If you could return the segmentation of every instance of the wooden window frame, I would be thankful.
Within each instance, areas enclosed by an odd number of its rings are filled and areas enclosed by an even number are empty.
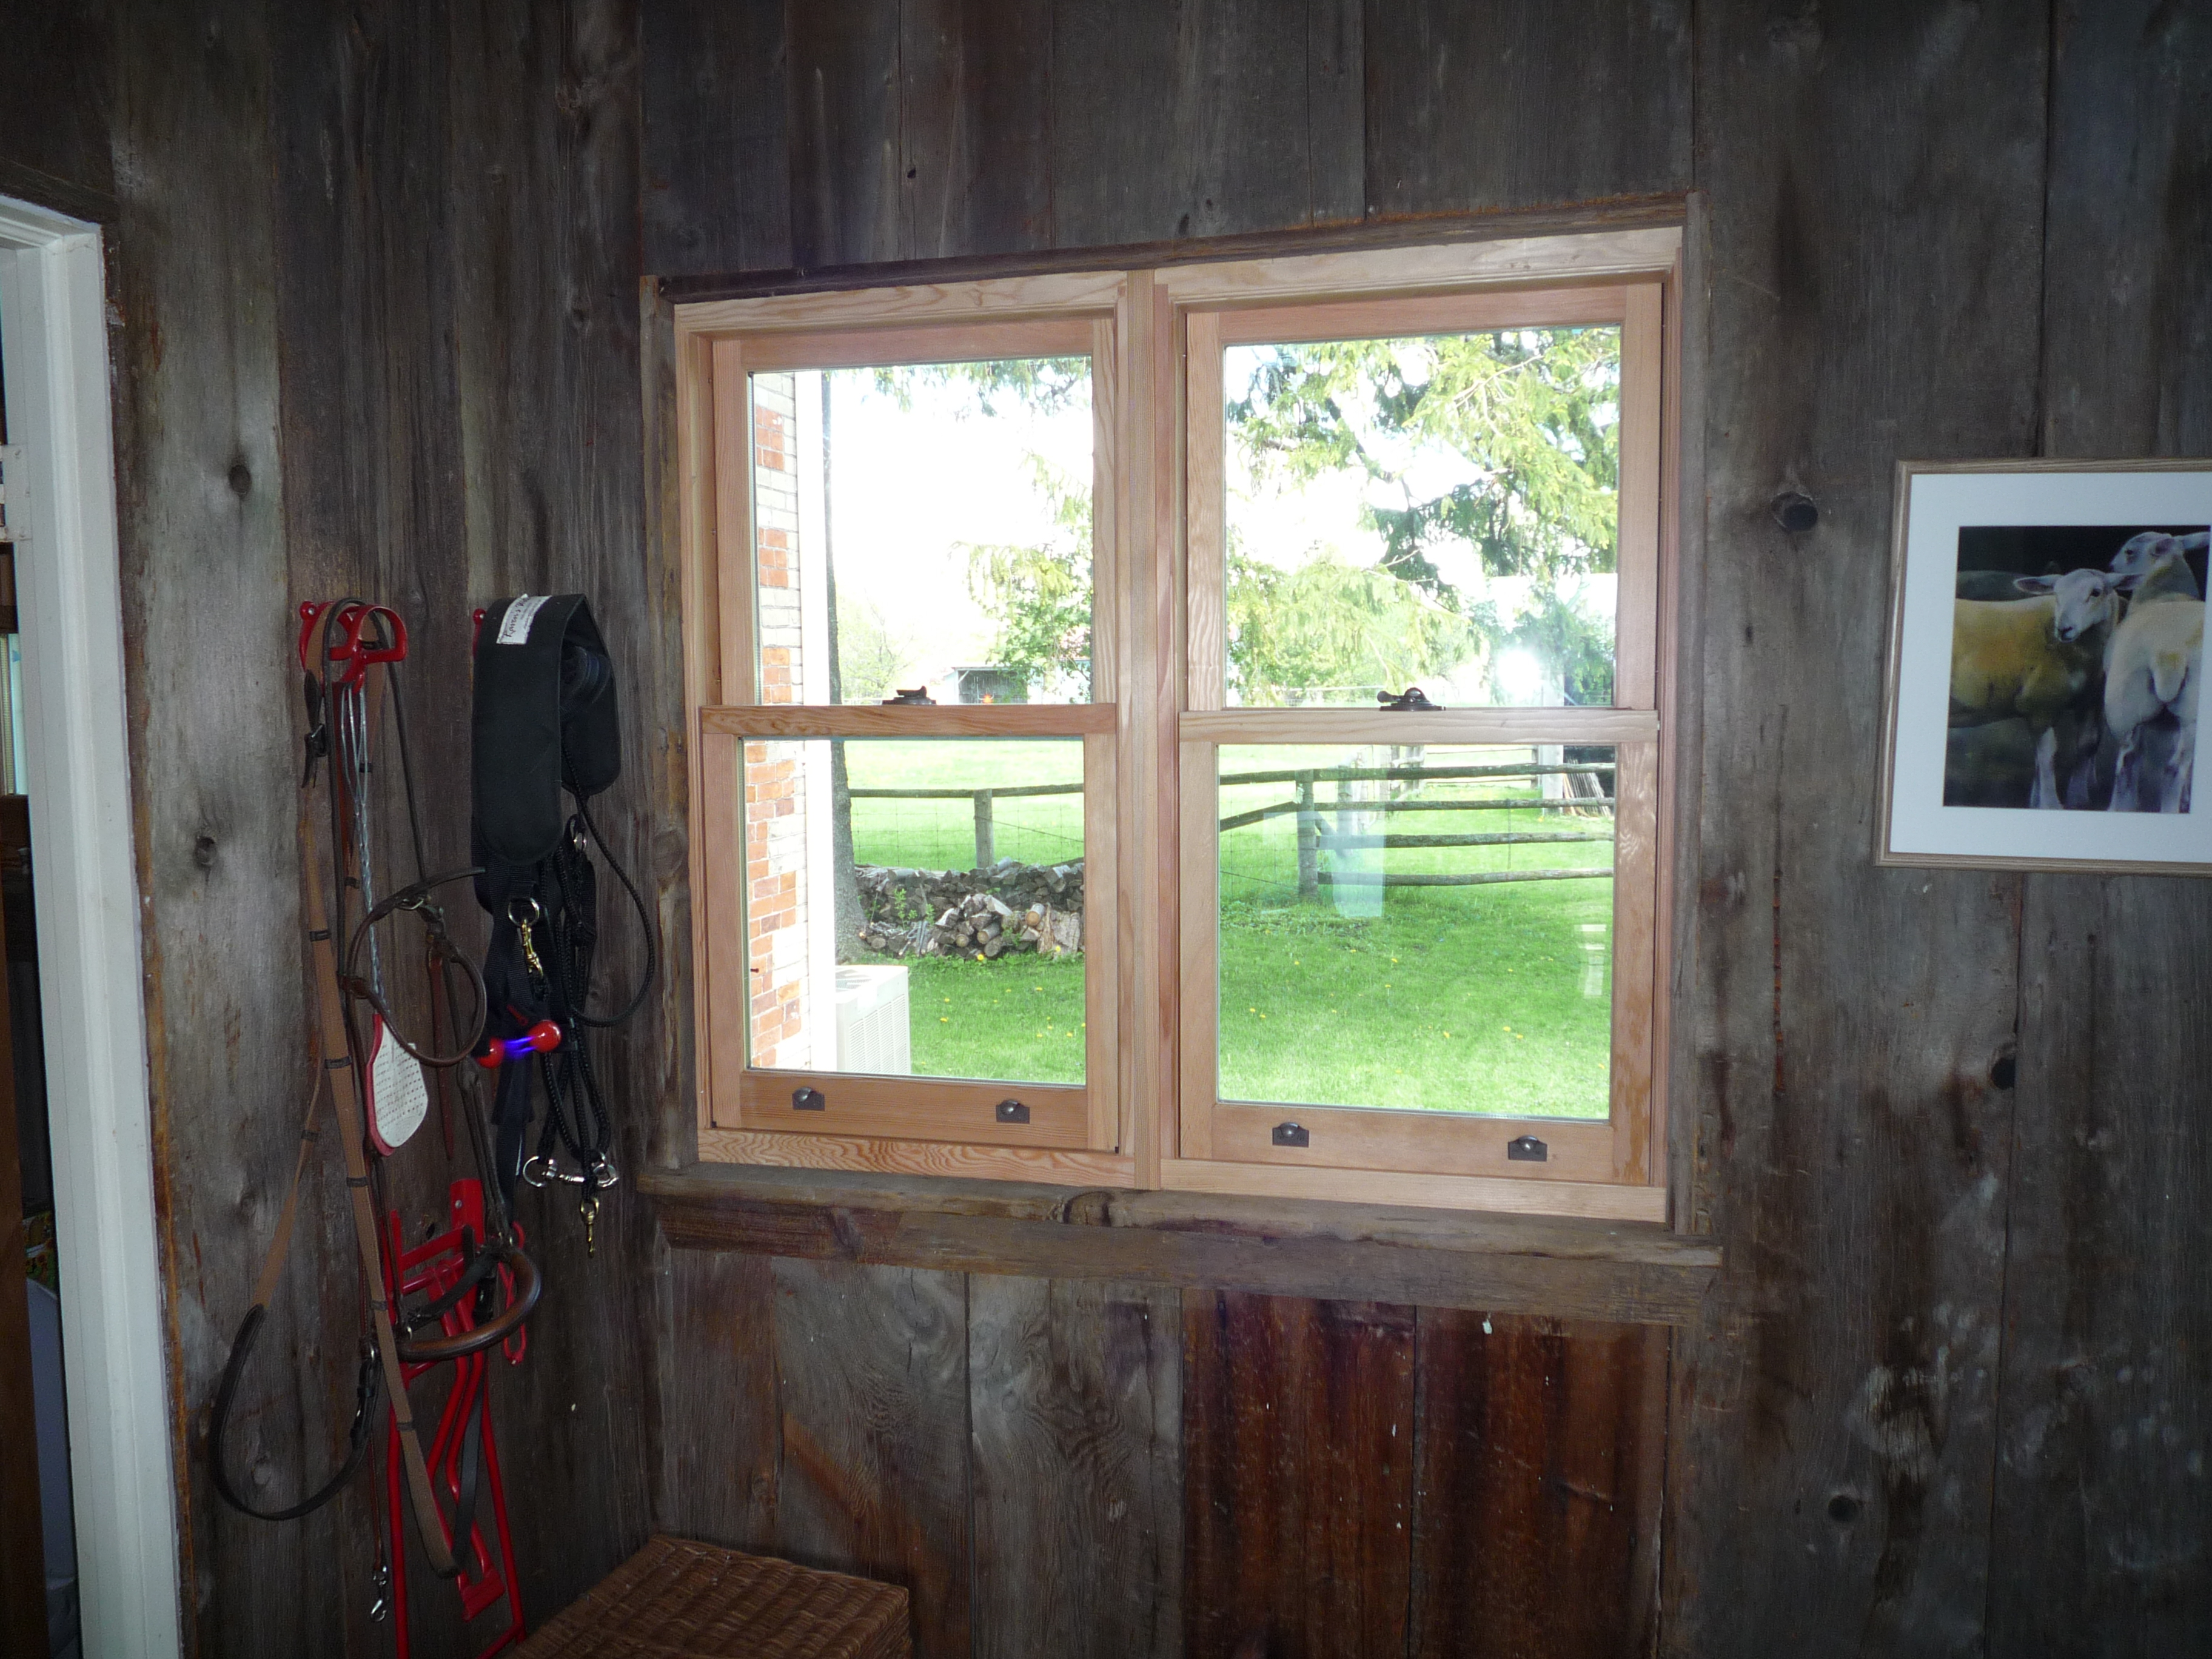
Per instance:
[[[1681,231],[1667,228],[678,304],[672,343],[690,825],[698,1149],[702,1161],[1645,1220],[1666,1219],[1668,976],[1673,831]],[[1299,1120],[1329,1123],[1313,1156],[1286,1155],[1265,1138],[1288,1108],[1213,1100],[1212,1018],[1214,754],[1218,743],[1404,740],[1406,717],[1353,710],[1225,709],[1217,663],[1224,638],[1219,517],[1189,485],[1220,466],[1219,347],[1225,343],[1618,321],[1624,347],[1616,707],[1602,709],[1460,709],[1421,717],[1424,732],[1454,742],[1584,742],[1620,745],[1612,1116],[1589,1123],[1297,1107]],[[998,1099],[1007,1085],[839,1078],[864,1127],[775,1120],[763,1079],[787,1097],[796,1073],[744,1070],[741,900],[708,850],[734,804],[742,738],[1059,734],[1085,740],[1089,1046],[1079,1132],[1063,1111],[1047,1134],[955,1141],[927,1139],[921,1096],[963,1089]],[[758,702],[752,650],[750,372],[1064,352],[1087,331],[1092,360],[1097,483],[1094,501],[1094,703],[978,709],[814,708]],[[1553,1148],[1546,1164],[1507,1163],[1503,1144],[1527,1128]]]

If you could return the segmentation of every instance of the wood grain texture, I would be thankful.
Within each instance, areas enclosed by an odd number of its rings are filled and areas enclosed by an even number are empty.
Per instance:
[[[666,1322],[659,1389],[665,1425],[660,1444],[654,1523],[680,1535],[757,1553],[773,1553],[777,1533],[780,1423],[774,1340],[774,1280],[765,1256],[678,1249],[665,1253],[659,1316]]]
[[[2033,441],[2041,227],[2045,20],[2038,10],[1974,13],[1887,5],[1791,16],[1733,1],[1699,6],[1698,179],[1712,195],[1704,660],[1684,669],[1702,696],[1698,961],[1676,1040],[1695,1047],[1699,1079],[1692,1203],[1730,1254],[1708,1316],[1677,1348],[1664,1650],[1683,1654],[1769,1652],[1820,1631],[1870,1650],[1964,1651],[1978,1645],[1985,1616],[2009,1107],[1987,1080],[2016,1018],[2016,882],[1984,872],[1887,872],[1870,866],[1891,465],[1898,454],[2015,454]],[[1796,545],[1774,526],[1768,503],[1792,482],[1818,501],[1820,528]]]
[[[1661,1332],[1423,1310],[1418,1319],[1411,1653],[1424,1659],[1492,1655],[1632,1656],[1646,1652],[1656,1626],[1657,1468],[1664,1422],[1666,1336]]]
[[[1685,0],[1630,6],[1587,0],[1547,4],[1418,2],[1374,8],[1369,18],[1364,54],[1367,210],[1378,216],[1508,208],[1679,191],[1692,181],[1691,5]]]
[[[761,738],[1076,738],[1112,731],[1116,715],[1111,704],[953,704],[940,706],[724,706],[700,710],[701,726],[706,733]]]
[[[963,1194],[956,1203],[830,1187],[781,1188],[748,1172],[739,1180],[655,1175],[647,1177],[665,1234],[676,1247],[1076,1280],[1123,1280],[1175,1287],[1220,1287],[1291,1297],[1377,1291],[1419,1305],[1558,1312],[1625,1322],[1682,1324],[1695,1316],[1715,1269],[1711,1252],[1696,1245],[1657,1259],[1584,1254],[1555,1256],[1541,1248],[1468,1244],[1444,1234],[1340,1237],[1324,1231],[1285,1235],[1277,1224],[1249,1217],[1240,1225],[1236,1201],[1191,1203],[1152,1222],[1157,1209],[1131,1207],[1121,1195],[1097,1190],[994,1209]],[[1160,1204],[1166,1194],[1133,1194]]]
[[[1181,1654],[1183,1565],[1181,1456],[1182,1305],[1177,1291],[1142,1285],[978,1275],[969,1280],[969,1369],[975,1565],[974,1650],[980,1659],[1026,1659],[1040,1655],[1131,1659]]]
[[[2202,1473],[2212,1431],[2212,1228],[2206,1221],[2212,1125],[2205,1061],[2212,1040],[2199,999],[2185,993],[2212,947],[2212,890],[2201,880],[2033,875],[2023,881],[2021,1013],[1989,1630],[1991,1650],[2142,1655],[2185,1650],[2212,1626],[2212,1535]],[[2093,9],[2069,3],[2057,8],[2045,290],[2041,453],[2055,457],[2201,455],[2212,450],[2212,404],[2200,367],[2212,337],[2212,264],[2206,234],[2212,141],[2203,116],[2212,91],[2212,21],[2199,9],[2131,4]]]
[[[117,216],[113,137],[117,112],[118,21],[112,8],[92,0],[21,3],[0,8],[8,49],[0,57],[0,192],[97,222],[112,222]]]
[[[1181,1192],[1333,1200],[1358,1204],[1429,1206],[1449,1211],[1486,1210],[1510,1214],[1549,1215],[1649,1222],[1666,1219],[1668,1195],[1661,1188],[1605,1182],[1413,1172],[1400,1170],[1303,1168],[1287,1163],[1239,1163],[1220,1158],[1164,1160],[1161,1186]]]
[[[139,10],[116,18],[113,142],[134,162],[122,180],[111,301],[126,325],[113,333],[118,505],[138,867],[149,994],[149,1068],[163,1241],[187,1628],[204,1652],[339,1650],[365,1583],[367,1508],[357,1500],[278,1532],[228,1512],[215,1502],[191,1448],[291,1170],[299,1103],[312,1077],[302,1048],[306,981],[288,945],[297,939],[290,643],[278,430],[278,319],[270,47],[263,8],[239,3],[181,13]],[[326,1169],[302,1202],[295,1251],[329,1272],[295,1271],[273,1302],[256,1367],[240,1389],[234,1455],[246,1490],[273,1499],[299,1492],[301,1471],[334,1467],[349,1404],[357,1302],[337,1182]],[[321,1595],[237,1594],[258,1576],[283,1587],[300,1584],[322,1559],[339,1561]]]
[[[945,1176],[782,1169],[702,1163],[678,1170],[647,1170],[641,1183],[654,1198],[712,1205],[730,1198],[819,1206],[979,1215],[1104,1226],[1130,1226],[1273,1239],[1313,1238],[1396,1243],[1421,1247],[1529,1255],[1559,1261],[1617,1261],[1710,1270],[1722,1260],[1718,1245],[1649,1224],[1498,1213],[1479,1210],[1453,1212],[1276,1197],[1251,1197],[1152,1189],[1072,1192],[1063,1186],[1005,1180],[981,1182]]]
[[[966,1286],[960,1274],[778,1258],[774,1263],[775,1336],[781,1412],[778,1553],[799,1562],[904,1585],[911,1596],[917,1659],[949,1659],[971,1652],[970,1498],[968,1450],[969,1368]]]
[[[1413,1311],[1405,1307],[1193,1291],[1184,1297],[1184,1454],[1187,1540],[1184,1652],[1192,1659],[1229,1659],[1249,1634],[1262,1632],[1268,1659],[1396,1659],[1407,1651],[1415,1411]]]
[[[656,0],[640,8],[643,268],[654,275],[783,268],[792,263],[790,198],[791,165],[785,7],[722,3],[720,0]]]
[[[451,241],[467,580],[476,603],[516,592],[586,592],[611,652],[621,696],[623,776],[593,808],[598,830],[663,916],[690,908],[684,874],[681,634],[675,569],[646,557],[639,308],[637,9],[628,0],[567,0],[542,8],[471,3],[441,14],[451,95]],[[536,1194],[518,1206],[547,1283],[526,1361],[493,1383],[527,1611],[543,1619],[635,1552],[648,1534],[658,1404],[651,1212],[626,1184],[608,1198],[587,1255],[573,1194]],[[648,1159],[658,1122],[652,1103],[689,1089],[687,985],[670,973],[635,1020],[597,1042],[594,1055],[616,1111],[615,1161],[627,1179]],[[623,997],[642,969],[646,942],[612,884],[603,884],[598,1006]]]
[[[1052,9],[1029,0],[915,0],[900,8],[900,243],[904,258],[928,258],[954,252],[1001,252],[1049,246],[1054,235],[1049,137],[1056,112],[1049,94],[1054,42]]]
[[[900,174],[900,8],[862,0],[821,0],[786,9],[791,179],[791,263],[800,269],[854,265],[901,258],[903,190]]]

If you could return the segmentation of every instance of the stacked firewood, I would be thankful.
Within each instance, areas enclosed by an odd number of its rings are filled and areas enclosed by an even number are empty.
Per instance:
[[[1083,931],[1083,875],[1081,860],[1057,866],[1025,866],[1008,858],[984,870],[956,872],[860,866],[855,874],[866,917],[858,937],[865,950],[881,955],[958,956],[987,960],[1020,951],[1054,957],[1080,953]]]

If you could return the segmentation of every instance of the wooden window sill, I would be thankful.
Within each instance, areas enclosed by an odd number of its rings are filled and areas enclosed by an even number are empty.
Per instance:
[[[1026,1276],[1111,1279],[1644,1324],[1689,1323],[1722,1261],[1719,1246],[1648,1223],[1434,1211],[1301,1200],[1246,1198],[1184,1192],[1085,1189],[1021,1183],[694,1163],[680,1170],[645,1170],[640,1181],[672,1247]]]

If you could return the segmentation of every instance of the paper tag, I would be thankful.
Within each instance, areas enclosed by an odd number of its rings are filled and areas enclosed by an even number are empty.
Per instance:
[[[526,644],[536,614],[553,596],[532,596],[526,594],[517,597],[511,602],[501,623],[495,636],[495,643],[502,645]]]
[[[379,1152],[388,1155],[410,1138],[424,1121],[428,1105],[426,1085],[420,1065],[395,1042],[386,1042],[386,1032],[380,1018],[374,1018],[370,1042],[372,1052],[368,1068],[369,1133]]]

